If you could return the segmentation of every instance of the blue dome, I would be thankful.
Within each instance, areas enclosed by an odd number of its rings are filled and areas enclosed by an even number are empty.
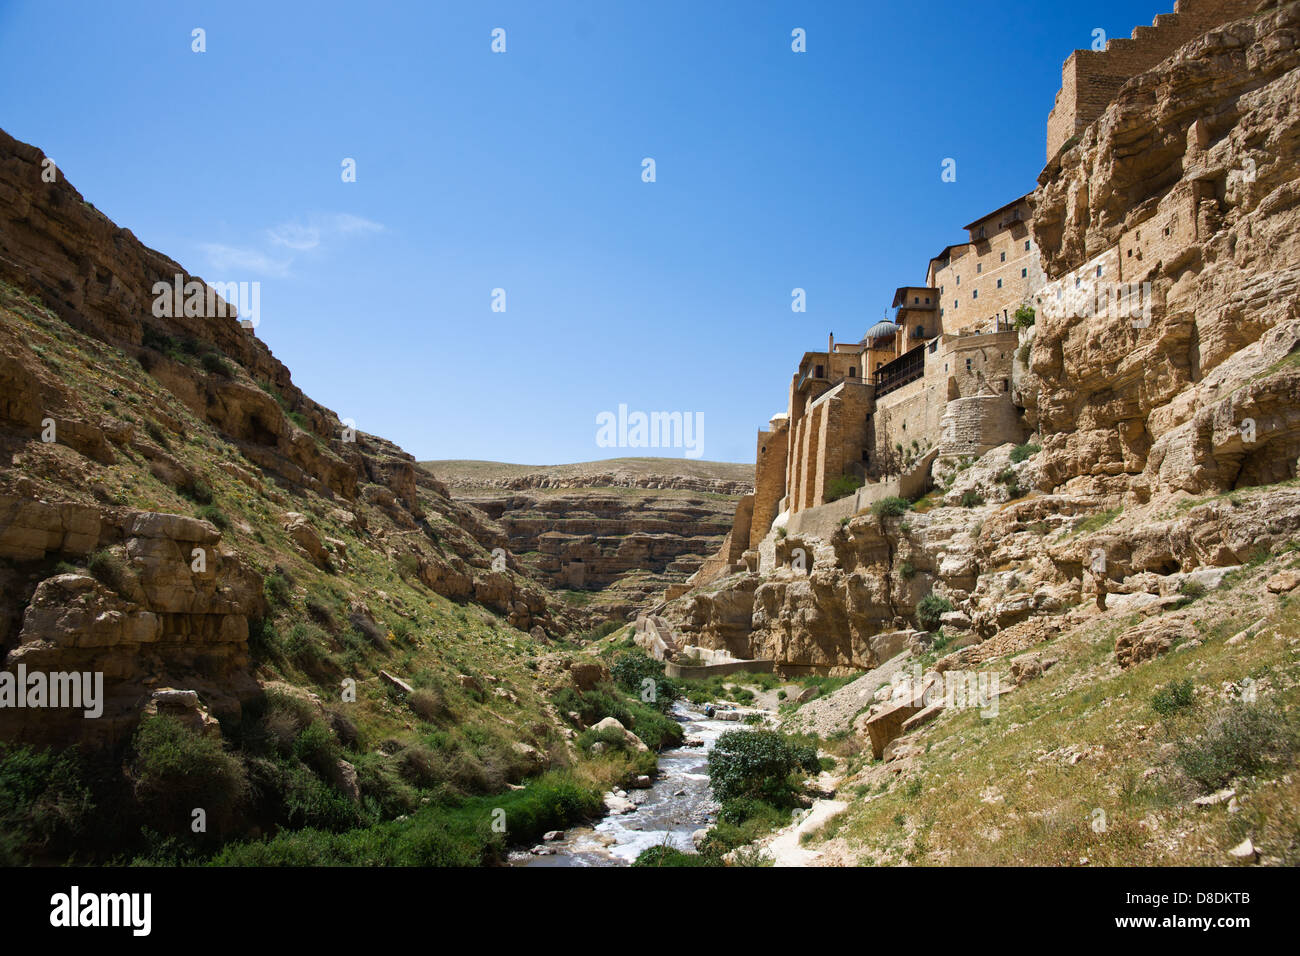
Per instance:
[[[863,340],[878,341],[884,339],[892,339],[897,335],[898,327],[894,322],[887,320],[882,320],[868,330]]]

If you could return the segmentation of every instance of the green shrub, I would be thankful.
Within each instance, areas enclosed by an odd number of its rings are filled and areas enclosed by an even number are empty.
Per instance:
[[[124,558],[112,550],[104,549],[91,555],[88,561],[87,567],[93,577],[101,583],[120,594],[125,594],[131,581],[131,576]]]
[[[264,593],[270,605],[283,607],[288,605],[292,592],[292,586],[285,576],[277,572],[267,576],[264,582]]]
[[[597,685],[588,691],[582,692],[570,687],[561,688],[554,696],[553,701],[558,711],[563,715],[573,712],[577,713],[582,724],[589,726],[598,722],[606,717],[613,717],[626,727],[631,721],[631,716],[627,705],[615,685],[606,682]]]
[[[688,853],[665,844],[661,844],[649,848],[641,852],[633,863],[633,867],[720,867],[724,865],[720,857],[715,854]]]
[[[843,474],[831,480],[827,486],[825,496],[827,502],[838,500],[852,494],[863,485],[863,480],[855,475]]]
[[[272,623],[261,618],[250,618],[248,643],[250,651],[255,658],[264,659],[273,656],[281,650],[279,634]]]
[[[413,712],[424,721],[433,721],[446,716],[449,712],[445,698],[440,688],[423,688],[417,690],[409,696],[407,702]]]
[[[294,744],[294,754],[300,760],[323,777],[330,778],[336,772],[337,764],[342,755],[338,742],[325,724],[317,719],[302,730]]]
[[[709,756],[708,765],[710,780],[715,798],[724,803],[740,797],[756,798],[775,805],[791,804],[797,788],[790,778],[798,771],[815,772],[820,768],[815,748],[797,742],[778,732],[765,730],[735,730],[721,734]]]
[[[618,685],[638,699],[666,713],[680,693],[674,682],[665,676],[663,662],[655,660],[639,648],[624,652],[616,658],[610,669],[611,676]]]
[[[236,812],[249,796],[250,790],[245,767],[237,756],[226,751],[220,738],[194,732],[173,718],[161,715],[148,718],[140,724],[132,741],[133,759],[129,767],[135,798],[152,825],[164,832],[186,832],[190,830],[192,809],[205,809],[210,830],[219,830],[233,823]]]
[[[942,615],[955,609],[948,597],[932,594],[928,594],[917,603],[916,614],[918,622],[923,630],[932,631],[937,629]]]
[[[233,370],[220,354],[213,352],[205,352],[200,358],[200,364],[205,371],[228,379],[233,377]]]
[[[1035,309],[1027,304],[1024,304],[1017,308],[1014,314],[1014,328],[1020,330],[1034,326],[1035,321]]]
[[[905,579],[910,579],[914,577],[915,573],[915,568],[911,561],[905,560],[900,564],[899,571],[900,575]]]
[[[319,627],[308,622],[300,621],[292,625],[283,643],[286,656],[292,661],[300,666],[307,667],[319,662],[325,655],[324,646],[329,639]]]
[[[1273,764],[1281,762],[1295,763],[1296,734],[1281,715],[1260,705],[1237,702],[1220,710],[1196,739],[1178,741],[1175,762],[1186,776],[1208,793],[1221,788],[1235,777],[1258,773]]]
[[[872,513],[879,517],[889,517],[901,515],[912,508],[912,503],[905,498],[894,496],[890,496],[873,503],[871,507]]]
[[[216,505],[211,503],[201,506],[197,511],[197,516],[201,519],[209,522],[219,529],[224,530],[228,528],[230,523],[228,518],[224,512]]]
[[[1152,708],[1162,716],[1168,716],[1180,710],[1191,706],[1194,701],[1194,693],[1192,681],[1188,679],[1172,681],[1156,691],[1151,700]]]
[[[339,832],[355,827],[362,822],[358,807],[334,786],[304,766],[289,769],[283,782],[283,796],[288,825],[295,828],[315,828]]]
[[[83,770],[75,749],[60,752],[18,747],[0,741],[0,866],[28,865],[48,855],[63,857],[74,850],[78,840],[93,823],[91,815],[95,808],[90,790],[83,784]]]
[[[1203,583],[1193,579],[1184,579],[1180,584],[1178,588],[1178,593],[1193,600],[1197,599],[1204,596],[1207,591]]]
[[[1174,760],[1185,775],[1207,792],[1217,791],[1235,777],[1257,773],[1278,762],[1294,763],[1296,743],[1294,731],[1277,711],[1267,710],[1260,705],[1236,702],[1219,711],[1196,739],[1178,741]]]
[[[203,477],[195,477],[187,480],[179,489],[181,494],[198,504],[203,505],[210,504],[213,499],[213,490],[210,484]]]
[[[983,497],[973,490],[968,490],[962,494],[960,501],[960,505],[965,508],[977,507],[983,505],[985,502]]]
[[[1014,463],[1019,463],[1024,461],[1041,450],[1041,446],[1030,443],[1025,443],[1015,447],[1010,454],[1010,460]]]

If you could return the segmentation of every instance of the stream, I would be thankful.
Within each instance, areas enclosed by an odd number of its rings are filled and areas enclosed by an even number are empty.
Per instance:
[[[718,807],[712,796],[707,773],[708,753],[723,732],[746,727],[742,722],[707,718],[697,706],[679,699],[669,713],[682,723],[686,741],[701,740],[702,746],[684,746],[662,751],[658,761],[659,774],[650,788],[626,791],[627,798],[637,805],[633,811],[624,813],[611,812],[594,825],[569,828],[561,839],[543,844],[541,855],[529,850],[514,851],[510,856],[511,866],[629,866],[642,851],[665,843],[682,851],[693,852],[692,834],[699,829],[706,829],[715,821]]]

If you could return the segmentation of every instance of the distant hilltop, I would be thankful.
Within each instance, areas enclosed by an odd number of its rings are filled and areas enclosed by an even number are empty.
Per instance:
[[[679,489],[730,495],[744,495],[752,492],[754,465],[747,463],[714,462],[676,458],[629,457],[596,461],[553,465],[529,465],[477,460],[441,460],[419,462],[421,466],[452,489],[497,488],[511,490],[554,488],[582,488],[619,487],[653,489]]]

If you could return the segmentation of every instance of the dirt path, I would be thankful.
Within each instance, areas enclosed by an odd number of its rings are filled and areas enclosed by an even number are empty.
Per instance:
[[[802,834],[816,830],[847,807],[846,802],[830,799],[820,799],[815,801],[807,815],[797,824],[793,824],[779,831],[765,848],[777,867],[803,867],[817,865],[822,852],[807,849],[800,844]]]

